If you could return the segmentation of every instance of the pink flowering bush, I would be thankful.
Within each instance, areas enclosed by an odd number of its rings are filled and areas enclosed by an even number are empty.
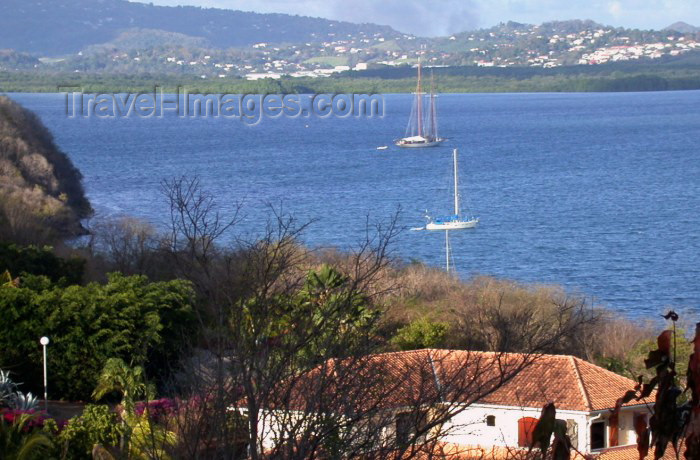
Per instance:
[[[162,398],[145,402],[137,402],[135,405],[135,411],[136,415],[140,416],[147,412],[148,416],[151,421],[165,424],[170,417],[176,412],[176,402],[169,398]]]
[[[26,430],[31,430],[35,428],[43,428],[45,421],[50,418],[42,411],[10,409],[2,409],[0,412],[5,423],[9,424],[13,424],[17,421],[24,415],[30,416],[27,420],[25,427]]]

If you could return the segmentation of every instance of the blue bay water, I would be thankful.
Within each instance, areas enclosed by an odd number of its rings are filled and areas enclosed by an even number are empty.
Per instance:
[[[363,119],[277,118],[251,127],[233,119],[132,118],[108,119],[65,117],[65,97],[57,94],[14,94],[10,97],[36,111],[83,174],[88,195],[99,215],[128,214],[165,226],[167,205],[158,189],[162,179],[197,173],[225,210],[233,211],[236,202],[243,200],[245,216],[237,230],[250,237],[261,232],[269,215],[268,201],[301,221],[315,220],[303,236],[307,245],[348,248],[363,239],[367,214],[371,221],[386,220],[401,206],[400,224],[408,228],[423,224],[424,209],[437,214],[449,211],[451,204],[451,148],[459,148],[461,192],[471,211],[481,219],[478,229],[451,233],[455,262],[462,278],[482,273],[527,282],[558,283],[632,317],[647,317],[668,308],[697,311],[700,307],[700,92],[587,94],[443,94],[438,100],[439,131],[450,139],[442,148],[375,150],[403,134],[410,108],[409,95],[385,95],[385,118]],[[404,231],[392,247],[396,255],[441,267],[444,262],[444,233]]]

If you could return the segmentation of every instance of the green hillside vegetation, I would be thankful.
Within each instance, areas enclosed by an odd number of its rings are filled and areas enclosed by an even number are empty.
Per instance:
[[[306,63],[315,63],[331,67],[339,66],[344,65],[348,65],[348,58],[339,56],[318,56],[316,57],[310,58],[304,61]]]
[[[296,78],[284,77],[278,80],[268,79],[249,81],[242,78],[204,79],[191,75],[153,74],[112,75],[79,73],[39,74],[28,72],[0,73],[0,92],[61,92],[58,82],[64,87],[78,87],[87,92],[125,92],[152,91],[156,84],[168,92],[174,92],[178,86],[187,88],[189,92],[216,93],[409,93],[415,90],[415,69],[406,66],[397,68],[381,68],[358,72],[351,71],[325,78]],[[670,63],[664,66],[653,66],[611,65],[562,67],[557,69],[460,67],[434,69],[437,92],[446,93],[499,92],[596,92],[685,90],[700,89],[700,66],[689,61],[686,65]]]
[[[86,48],[85,52],[89,53],[103,49],[130,50],[137,49],[137,50],[170,45],[175,42],[179,47],[192,48],[204,48],[211,45],[205,38],[188,36],[183,34],[154,29],[147,29],[131,28],[122,32],[112,40],[106,43],[96,45],[92,45]]]
[[[85,195],[81,182],[82,176],[66,155],[57,148],[50,133],[35,115],[4,96],[0,96],[0,238],[20,242],[43,242],[76,235],[84,232],[79,221],[91,214],[92,209]]]
[[[0,70],[11,70],[31,68],[40,64],[40,61],[36,58],[25,53],[16,52],[16,51],[8,49],[0,49]]]
[[[403,49],[401,45],[395,40],[386,40],[388,41],[381,42],[373,45],[372,48],[383,51],[399,51]]]

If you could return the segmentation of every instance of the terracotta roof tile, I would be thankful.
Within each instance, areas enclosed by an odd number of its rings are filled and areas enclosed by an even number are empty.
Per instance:
[[[347,365],[337,362],[315,370],[309,379],[328,379],[329,375],[341,372],[346,378],[338,378],[336,383],[326,386],[328,391],[346,393],[356,386],[365,386],[361,399],[366,403],[387,407],[407,406],[418,402],[429,403],[439,398],[446,402],[478,403],[508,406],[540,408],[552,401],[558,409],[588,412],[614,408],[616,402],[626,391],[634,388],[636,382],[578,358],[566,355],[546,355],[530,356],[512,353],[499,353],[453,350],[424,349],[411,351],[377,354],[356,360]],[[299,388],[299,395],[303,400],[309,384]],[[350,383],[347,376],[352,376]]]
[[[597,455],[593,454],[596,460],[639,460],[639,453],[635,444],[628,446],[609,448],[602,451]],[[669,445],[661,459],[667,460],[675,460],[676,456],[673,448]],[[652,447],[648,454],[643,460],[654,460],[654,450]]]
[[[415,451],[405,453],[391,458],[398,460],[405,458],[409,458],[421,460],[434,460],[438,459],[445,460],[537,460],[543,458],[538,449],[531,451],[527,449],[510,447],[489,447],[464,445],[442,442],[436,442],[417,447]],[[586,458],[576,451],[572,451],[570,455],[570,460],[586,460]]]
[[[508,383],[482,401],[484,402],[503,405],[513,405],[525,407],[541,407],[549,402],[554,402],[558,409],[585,411],[595,411],[613,408],[616,402],[626,391],[634,388],[634,381],[575,357],[563,355],[542,355],[531,365],[525,368]]]
[[[489,395],[480,398],[478,402],[498,405],[539,408],[552,401],[558,409],[584,411],[595,411],[613,408],[616,402],[626,391],[634,388],[636,382],[576,357],[565,355],[539,355],[532,358],[533,362],[527,366]],[[510,353],[501,354],[469,351],[425,349],[406,352],[389,353],[374,355],[375,359],[391,362],[394,368],[410,367],[418,363],[431,363],[437,370],[437,385],[442,380],[448,382],[452,380],[457,369],[471,368],[471,372],[482,372],[482,378],[496,384],[498,369],[514,368],[528,358],[523,355]],[[411,375],[410,370],[405,369],[407,375]]]

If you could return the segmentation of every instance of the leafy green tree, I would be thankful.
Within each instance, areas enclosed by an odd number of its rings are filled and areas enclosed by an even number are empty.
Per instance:
[[[6,270],[16,276],[25,274],[42,275],[47,277],[54,282],[64,285],[79,284],[83,277],[84,272],[85,260],[78,258],[63,259],[54,254],[51,247],[25,246],[20,246],[13,244],[0,242],[0,273]]]
[[[117,445],[124,431],[123,426],[119,424],[117,414],[106,405],[87,405],[81,415],[71,418],[68,423],[58,435],[56,441],[55,456],[62,459],[71,460],[92,460],[92,450],[96,444],[105,445]]]
[[[137,399],[142,398],[148,400],[154,397],[154,388],[147,384],[144,369],[139,366],[129,366],[122,360],[118,358],[111,358],[105,364],[93,393],[93,397],[97,400],[112,392],[118,392],[121,396],[121,411],[120,415],[122,430],[119,443],[99,444],[94,447],[103,458],[154,459],[164,460],[170,458],[167,454],[167,450],[176,444],[176,437],[174,433],[152,421],[149,417],[147,406],[145,411],[141,414],[136,414],[135,403]]]
[[[426,318],[421,318],[399,329],[391,341],[396,346],[401,350],[411,350],[427,348],[438,348],[442,346],[450,326],[443,322],[433,322]]]
[[[91,283],[86,286],[63,287],[52,283],[47,277],[27,276],[23,278],[20,287],[0,287],[0,366],[13,369],[22,376],[26,386],[35,393],[41,391],[41,350],[37,343],[39,337],[48,336],[51,340],[48,357],[49,375],[49,395],[55,398],[88,399],[97,383],[98,376],[109,358],[120,358],[133,362],[144,363],[147,373],[155,378],[166,376],[170,363],[177,362],[178,354],[183,346],[182,342],[193,322],[193,293],[190,283],[180,280],[153,283],[143,276],[127,277],[113,273],[106,284]]]
[[[140,366],[129,367],[121,358],[110,358],[106,362],[102,371],[99,377],[97,385],[92,394],[93,398],[98,401],[110,393],[115,392],[121,394],[121,403],[126,411],[130,413],[134,411],[134,404],[139,398],[150,399],[154,397],[154,389],[146,383],[145,370]]]

